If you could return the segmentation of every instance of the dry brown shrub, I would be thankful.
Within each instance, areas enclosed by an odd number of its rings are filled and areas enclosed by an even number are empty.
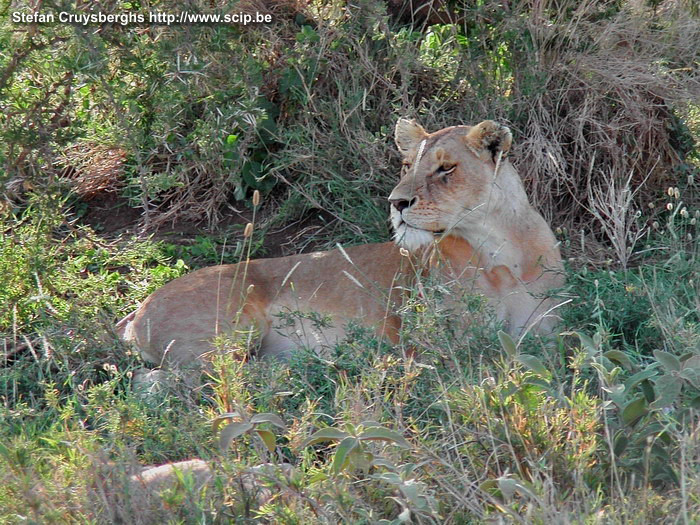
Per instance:
[[[389,12],[392,16],[405,23],[420,24],[443,24],[454,23],[457,18],[453,10],[446,0],[386,0]]]
[[[90,143],[80,143],[68,149],[65,153],[62,160],[63,168],[61,172],[61,177],[69,182],[74,191],[81,197],[87,200],[91,199],[101,194],[115,191],[122,187],[124,182],[122,178],[124,165],[127,154],[124,149],[107,145]]]
[[[523,95],[527,106],[519,133],[521,137],[514,154],[535,203],[552,222],[569,226],[590,226],[599,204],[592,200],[601,195],[600,189],[614,184],[622,192],[631,176],[629,188],[636,193],[628,211],[632,213],[646,203],[658,199],[669,184],[678,182],[674,168],[686,160],[687,146],[679,145],[679,123],[689,103],[700,101],[700,77],[696,68],[700,49],[700,21],[688,15],[681,2],[667,2],[655,14],[651,9],[629,5],[609,20],[595,21],[601,3],[590,1],[580,4],[568,23],[548,24],[531,11],[529,25],[536,47],[538,68],[547,75],[544,88],[535,96]]]
[[[252,13],[271,14],[275,20],[281,17],[288,18],[292,18],[296,15],[303,12],[310,2],[307,0],[242,0],[236,5],[236,9],[245,13]]]

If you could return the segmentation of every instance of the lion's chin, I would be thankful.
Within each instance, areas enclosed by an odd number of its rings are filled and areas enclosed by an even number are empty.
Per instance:
[[[397,245],[406,249],[411,252],[413,252],[425,246],[432,244],[434,239],[434,233],[426,230],[415,228],[403,222],[397,226],[395,226],[394,240]]]

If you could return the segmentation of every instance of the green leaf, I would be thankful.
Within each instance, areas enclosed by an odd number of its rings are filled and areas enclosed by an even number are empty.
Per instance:
[[[379,467],[379,466],[390,469],[395,469],[396,467],[393,463],[384,458],[380,457],[376,457],[372,462],[372,466]]]
[[[682,369],[680,374],[683,378],[687,380],[697,388],[700,388],[700,356],[693,356],[683,361],[682,365]]]
[[[646,369],[631,376],[625,381],[625,387],[627,392],[631,392],[634,387],[641,382],[645,380],[653,377],[657,375],[656,367],[657,365],[652,365],[652,367],[647,367]]]
[[[212,421],[213,425],[213,432],[216,433],[221,423],[230,419],[236,418],[240,418],[242,416],[237,412],[229,412],[231,413],[226,413],[218,416]]]
[[[391,484],[398,485],[402,484],[404,482],[399,475],[395,473],[391,472],[385,472],[385,473],[369,476],[373,479],[377,479]]]
[[[318,471],[309,478],[309,485],[313,485],[317,483],[325,481],[329,479],[327,474],[322,471]]]
[[[507,478],[498,478],[498,484],[499,488],[505,499],[510,500],[515,494],[517,490],[518,486],[517,482],[515,480]]]
[[[333,427],[328,427],[318,431],[305,440],[301,445],[301,447],[306,447],[318,443],[328,441],[340,441],[349,436],[349,434]]]
[[[631,426],[635,423],[642,417],[648,413],[648,409],[646,405],[646,401],[644,397],[639,397],[626,405],[622,411],[622,419],[624,423]]]
[[[340,473],[346,465],[348,455],[353,449],[359,445],[359,442],[357,438],[351,436],[347,436],[338,445],[335,452],[331,469],[336,474]]]
[[[648,403],[652,403],[656,398],[655,391],[650,380],[646,379],[640,383],[642,391]]]
[[[596,348],[601,348],[602,342],[602,337],[599,331],[597,331],[597,332],[593,334],[593,342]]]
[[[361,440],[372,440],[387,441],[404,448],[411,448],[410,444],[400,433],[381,427],[371,427],[364,430],[358,437]]]
[[[700,388],[700,372],[692,368],[683,368],[680,372],[680,377],[686,380],[692,384],[695,388]]]
[[[619,407],[622,407],[625,403],[626,399],[625,392],[625,385],[617,383],[619,384],[611,385],[607,390],[611,400]]]
[[[256,424],[266,422],[278,427],[282,429],[282,430],[286,430],[286,425],[280,416],[273,413],[261,413],[255,415],[251,417],[250,422]]]
[[[672,469],[671,463],[665,462],[654,462],[651,468],[652,480],[657,481],[661,481],[672,484],[677,486],[681,485],[679,481],[678,476],[673,468]]]
[[[654,383],[654,389],[656,396],[656,398],[654,402],[650,404],[650,408],[655,409],[660,409],[668,406],[675,402],[681,392],[682,382],[679,378],[670,374],[666,374],[656,379]]]
[[[549,381],[545,380],[540,377],[529,377],[524,379],[523,383],[537,387],[539,391],[544,392],[548,392],[554,395],[554,392],[552,392],[552,386]]]
[[[681,364],[678,358],[674,355],[670,353],[662,351],[654,351],[653,354],[657,361],[661,363],[668,371],[681,371]]]
[[[517,357],[518,361],[532,371],[542,377],[549,377],[550,373],[542,363],[537,357],[530,355],[522,354]]]
[[[276,436],[270,431],[262,429],[256,429],[256,431],[270,452],[274,452],[276,447]]]
[[[609,383],[613,381],[608,370],[602,363],[598,362],[591,362],[591,367],[596,370],[603,379],[605,383]]]
[[[500,395],[502,399],[506,399],[511,396],[520,391],[520,386],[515,384],[511,381],[507,381],[501,390]]]
[[[651,454],[657,458],[664,462],[670,462],[671,458],[667,449],[660,443],[656,442],[652,444],[651,450]]]
[[[402,512],[397,516],[397,520],[401,523],[410,523],[411,521],[411,512],[410,508],[407,507],[402,510]]]
[[[237,185],[234,189],[234,198],[239,201],[245,199],[246,194],[246,190],[244,186],[242,185]]]
[[[584,333],[577,331],[573,333],[578,336],[582,346],[587,350],[591,358],[595,356],[598,352],[598,348],[597,346],[591,337]]]
[[[422,486],[414,480],[408,480],[401,485],[400,489],[405,498],[415,507],[421,508],[424,504],[424,499],[421,494],[421,490]]]
[[[542,389],[537,385],[523,384],[515,396],[514,400],[517,404],[527,408],[530,410],[536,410],[538,406],[540,406],[542,399]]]
[[[692,408],[697,410],[700,409],[700,396],[698,396],[696,397],[690,401],[690,405]]]
[[[357,446],[349,454],[347,458],[350,464],[357,469],[367,472],[371,465],[373,459],[373,455],[368,452],[364,452],[361,447]]]
[[[629,439],[621,432],[619,432],[615,435],[614,440],[613,451],[615,455],[619,457],[624,451],[627,447],[629,443]]]
[[[498,333],[498,337],[502,347],[508,356],[512,358],[515,358],[517,354],[517,349],[515,344],[513,340],[510,335],[499,329]]]
[[[623,352],[618,350],[611,350],[604,353],[603,356],[610,360],[618,363],[623,366],[627,370],[633,370],[633,364],[629,357]]]
[[[479,489],[491,495],[495,495],[499,489],[498,488],[498,481],[494,479],[488,479],[479,485]]]
[[[221,432],[219,439],[219,445],[221,450],[224,451],[228,449],[232,440],[241,435],[247,432],[253,428],[253,424],[246,422],[235,422],[227,425]]]

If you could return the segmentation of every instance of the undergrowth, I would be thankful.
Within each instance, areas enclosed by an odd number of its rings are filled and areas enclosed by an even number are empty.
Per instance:
[[[496,327],[479,297],[465,297],[449,303],[475,321],[465,328],[441,299],[447,291],[426,282],[421,294],[405,302],[401,343],[391,346],[361,326],[348,326],[347,339],[322,355],[300,349],[288,363],[252,359],[246,362],[236,353],[223,353],[200,384],[186,373],[143,384],[141,360],[116,340],[109,319],[182,271],[150,242],[101,243],[88,228],[73,228],[56,197],[38,197],[21,213],[4,216],[6,228],[3,291],[32,290],[5,298],[14,305],[3,321],[5,358],[2,377],[0,507],[5,521],[63,522],[124,520],[143,524],[159,516],[191,522],[371,522],[468,523],[494,519],[532,523],[563,520],[611,523],[666,521],[670,514],[692,523],[700,514],[695,496],[699,473],[696,465],[700,376],[697,241],[668,246],[650,236],[649,240],[661,253],[640,268],[570,271],[567,293],[578,299],[565,310],[560,339],[547,343],[530,336],[517,345]],[[135,490],[127,478],[142,465],[193,458],[203,458],[211,464],[217,482],[203,492],[185,477],[148,511],[123,495]],[[689,228],[691,219],[667,210],[665,228]],[[248,468],[268,465],[251,490]]]

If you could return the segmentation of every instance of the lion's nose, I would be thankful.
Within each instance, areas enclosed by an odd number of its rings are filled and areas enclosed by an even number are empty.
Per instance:
[[[398,212],[402,212],[405,209],[410,207],[414,205],[417,199],[416,197],[409,200],[405,199],[390,199],[391,204],[393,205]]]

